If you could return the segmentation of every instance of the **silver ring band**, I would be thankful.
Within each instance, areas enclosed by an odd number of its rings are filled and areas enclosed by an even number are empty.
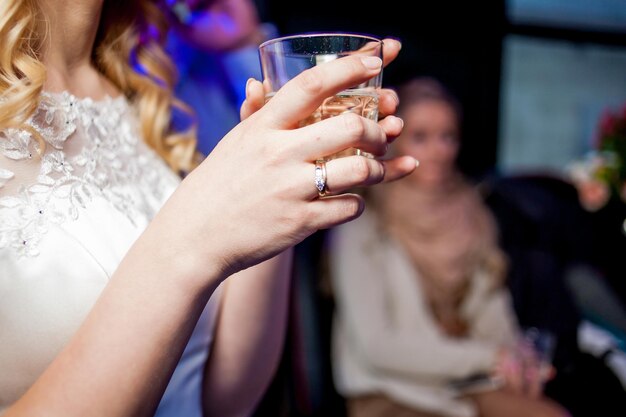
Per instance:
[[[328,193],[328,189],[326,184],[327,178],[326,169],[326,165],[324,160],[320,159],[321,160],[316,160],[315,165],[315,185],[317,189],[319,197],[323,197]]]

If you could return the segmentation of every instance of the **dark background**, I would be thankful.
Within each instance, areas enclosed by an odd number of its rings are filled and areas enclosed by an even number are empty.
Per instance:
[[[460,164],[464,171],[471,176],[478,178],[489,172],[496,163],[500,75],[502,40],[506,27],[504,0],[473,2],[445,0],[434,2],[417,1],[409,2],[334,0],[321,0],[314,3],[297,2],[292,0],[257,0],[262,21],[273,22],[281,35],[307,32],[336,31],[366,33],[381,37],[391,36],[400,39],[403,45],[400,57],[384,70],[384,85],[395,86],[415,76],[432,76],[443,82],[460,100],[464,107],[464,120],[462,131],[464,142],[460,158]]]
[[[391,36],[402,40],[403,46],[401,54],[384,72],[384,85],[393,87],[415,76],[432,76],[443,82],[460,101],[465,109],[462,130],[463,144],[459,160],[462,170],[476,181],[495,171],[498,148],[499,117],[503,40],[508,34],[521,35],[542,40],[564,40],[573,44],[626,45],[626,28],[618,32],[599,28],[591,29],[575,25],[570,27],[512,22],[507,19],[505,0],[476,1],[450,0],[424,1],[319,0],[313,3],[288,0],[255,0],[262,21],[275,23],[281,35],[309,32],[334,31],[366,33],[379,37]]]

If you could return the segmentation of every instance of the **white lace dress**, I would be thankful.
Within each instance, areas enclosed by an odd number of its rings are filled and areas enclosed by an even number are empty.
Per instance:
[[[7,129],[0,132],[0,413],[24,394],[76,331],[129,248],[180,181],[155,153],[141,141],[135,109],[122,97],[98,101],[77,98],[67,93],[55,94],[44,93],[39,108],[29,122],[30,128],[39,133],[45,144],[44,153],[39,157],[40,143],[28,130]],[[214,295],[203,313],[159,408],[158,415],[201,416],[200,392],[203,368],[208,354],[218,297]]]

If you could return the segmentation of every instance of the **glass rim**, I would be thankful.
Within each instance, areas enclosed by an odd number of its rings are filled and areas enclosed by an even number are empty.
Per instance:
[[[344,32],[311,32],[309,33],[297,34],[289,35],[277,38],[270,39],[260,44],[258,48],[260,50],[268,46],[278,43],[294,39],[301,38],[309,38],[328,37],[332,36],[337,37],[347,37],[358,38],[375,42],[379,44],[383,44],[383,40],[370,35],[356,33]]]

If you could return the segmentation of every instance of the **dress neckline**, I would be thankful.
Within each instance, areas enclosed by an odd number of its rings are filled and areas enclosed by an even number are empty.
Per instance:
[[[128,104],[127,98],[122,93],[114,97],[108,94],[99,99],[95,99],[91,97],[78,97],[66,90],[58,92],[44,91],[41,93],[42,97],[50,99],[61,104],[68,103],[77,103],[88,106],[103,106],[119,104]]]

